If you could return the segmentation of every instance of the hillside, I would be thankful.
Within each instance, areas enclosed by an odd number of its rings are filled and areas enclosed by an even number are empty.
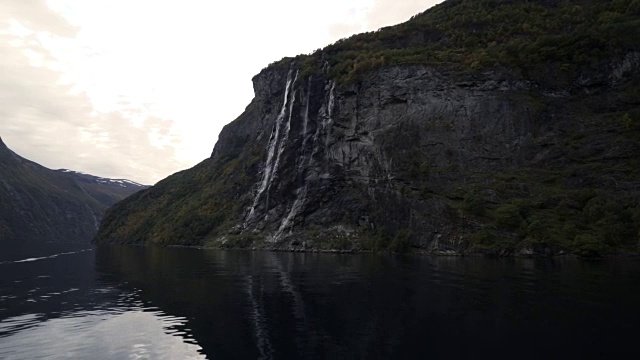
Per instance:
[[[244,113],[223,129],[211,157],[193,168],[171,176],[145,192],[134,195],[108,211],[95,240],[99,242],[198,245],[225,247],[303,250],[314,249],[420,251],[443,254],[551,255],[569,252],[587,256],[637,251],[640,243],[640,41],[640,2],[636,0],[594,1],[564,1],[448,0],[400,25],[345,39],[309,55],[283,59],[270,65],[253,79],[255,97]]]
[[[124,180],[106,179],[67,170],[51,170],[19,156],[9,149],[0,138],[0,242],[89,242],[95,234],[102,216],[107,208],[131,194],[145,188],[145,186]]]

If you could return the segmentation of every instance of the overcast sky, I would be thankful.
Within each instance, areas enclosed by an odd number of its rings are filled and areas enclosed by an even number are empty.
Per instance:
[[[212,1],[198,0],[0,0],[0,136],[9,147],[22,156],[51,168],[67,168],[106,177],[125,178],[148,184],[152,184],[177,171],[193,166],[210,155],[222,127],[240,115],[253,96],[251,78],[270,63],[286,56],[308,53],[352,34],[402,22],[442,0],[325,0],[321,1],[279,0]]]

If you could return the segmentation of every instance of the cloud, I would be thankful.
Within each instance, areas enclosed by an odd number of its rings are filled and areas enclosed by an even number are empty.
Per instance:
[[[309,52],[357,32],[374,30],[403,21],[436,3],[432,0],[327,0],[302,5],[296,0],[251,1],[243,2],[124,0],[100,1],[50,0],[0,1],[0,134],[8,145],[21,155],[51,168],[64,167],[108,177],[122,177],[145,183],[153,183],[170,174],[193,165],[209,155],[220,129],[239,115],[250,102],[253,95],[251,78],[268,64],[281,58]]]
[[[41,0],[30,0],[28,1],[8,1],[0,2],[0,20],[3,22],[12,20],[17,20],[25,27],[37,32],[46,32],[57,36],[66,37],[74,37],[77,33],[78,29],[68,23],[64,17],[54,11],[46,5],[45,1]]]
[[[147,184],[154,183],[170,173],[186,168],[189,164],[176,159],[175,148],[178,141],[171,121],[150,115],[143,105],[122,104],[121,108],[106,112],[98,112],[87,94],[65,79],[58,58],[45,46],[49,42],[71,40],[77,35],[77,30],[42,2],[13,1],[0,4],[0,69],[0,134],[7,145],[22,156],[51,168],[69,168],[107,177],[126,178]]]
[[[330,26],[330,36],[335,40],[349,36],[355,33],[366,31],[375,31],[382,27],[390,26],[398,24],[408,20],[414,15],[418,14],[443,1],[444,0],[375,0],[367,9],[357,9],[365,14],[360,18],[354,14],[349,18],[339,22],[335,23]]]
[[[355,33],[362,31],[362,25],[357,23],[337,23],[331,25],[329,29],[329,33],[331,38],[338,39],[344,38],[349,36]]]
[[[418,14],[443,1],[444,0],[404,0],[400,1],[394,0],[377,0],[373,8],[367,15],[367,29],[376,30],[382,27],[393,25],[409,20],[411,16]]]

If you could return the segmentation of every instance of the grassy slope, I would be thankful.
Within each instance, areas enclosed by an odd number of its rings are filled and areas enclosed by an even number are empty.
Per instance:
[[[242,210],[240,204],[233,201],[235,194],[248,191],[241,164],[236,161],[214,163],[213,159],[208,159],[194,167],[168,177],[151,188],[133,195],[108,210],[97,237],[100,241],[128,243],[145,242],[166,245],[202,245],[203,239],[218,235],[217,229],[225,228],[231,218]]]

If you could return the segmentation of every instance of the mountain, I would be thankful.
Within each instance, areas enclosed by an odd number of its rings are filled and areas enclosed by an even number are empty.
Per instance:
[[[353,36],[310,54],[284,59],[270,65],[253,78],[255,96],[243,114],[224,128],[209,159],[117,204],[107,212],[95,241],[113,243],[201,245],[228,248],[419,251],[441,254],[535,255],[573,253],[587,256],[638,251],[640,241],[640,4],[637,0],[595,1],[566,1],[448,0],[397,26]]]
[[[19,156],[9,149],[0,138],[0,242],[89,242],[96,233],[100,221],[106,209],[127,196],[147,187],[127,180],[119,180],[107,179],[68,170],[51,170]]]

